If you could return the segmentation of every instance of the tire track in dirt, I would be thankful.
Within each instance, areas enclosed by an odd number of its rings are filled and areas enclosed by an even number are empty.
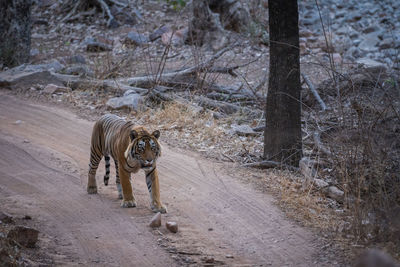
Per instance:
[[[104,166],[100,168],[97,176],[99,195],[87,195],[85,190],[90,136],[93,123],[82,119],[64,109],[29,103],[3,93],[0,96],[0,185],[0,189],[16,195],[15,199],[35,200],[31,208],[50,223],[44,224],[42,231],[50,224],[54,226],[49,233],[59,236],[68,245],[64,249],[83,263],[89,264],[135,266],[171,266],[177,263],[157,244],[157,235],[152,234],[146,224],[153,215],[149,209],[148,195],[143,173],[134,176],[133,184],[138,204],[136,209],[120,209],[113,177],[111,186],[106,187],[101,184]],[[315,262],[315,256],[319,251],[320,244],[312,233],[290,222],[273,203],[273,198],[254,189],[225,174],[219,164],[201,158],[196,154],[171,148],[163,145],[163,155],[159,161],[162,200],[169,206],[169,213],[163,219],[178,221],[180,231],[175,236],[161,229],[161,235],[168,238],[176,249],[210,256],[229,265],[253,264],[279,266],[324,266]],[[235,258],[225,258],[229,253]],[[64,166],[58,162],[69,163]],[[23,143],[26,138],[30,143]],[[16,125],[17,120],[23,121]],[[195,261],[200,262],[199,256]]]

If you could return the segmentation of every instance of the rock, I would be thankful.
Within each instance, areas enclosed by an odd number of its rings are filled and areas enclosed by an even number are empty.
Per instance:
[[[128,33],[124,40],[124,43],[132,45],[140,46],[145,44],[149,42],[149,41],[148,37],[142,34],[132,31]]]
[[[226,258],[234,258],[234,256],[230,254],[225,255]]]
[[[188,32],[187,28],[182,29],[177,31],[170,31],[162,34],[161,39],[163,44],[165,45],[169,45],[171,44],[176,47],[182,46],[187,38]]]
[[[68,57],[66,61],[70,64],[86,64],[86,61],[84,56],[80,54],[76,54],[78,55],[74,55],[70,57]]]
[[[43,66],[29,65],[31,66],[21,66],[14,68],[8,70],[0,73],[0,86],[13,88],[16,87],[25,88],[29,88],[33,84],[41,84],[43,85],[51,83],[56,85],[63,86],[62,81],[55,76],[51,74],[51,72],[47,70],[43,70]]]
[[[24,121],[18,120],[14,122],[14,124],[19,125]]]
[[[6,213],[2,212],[0,212],[0,220],[3,224],[4,223],[8,224],[13,222],[13,220],[12,216]]]
[[[48,84],[43,90],[43,93],[47,94],[62,93],[67,93],[72,91],[72,89],[68,87],[60,86],[52,84]]]
[[[82,77],[94,77],[94,75],[93,71],[91,71],[87,65],[77,64],[70,66],[65,68],[62,72],[64,73],[62,74],[73,75],[78,75]]]
[[[335,186],[331,186],[329,187],[328,188],[327,193],[329,197],[341,203],[343,202],[344,192],[339,189]]]
[[[34,247],[37,241],[38,241],[38,237],[39,231],[35,229],[23,226],[17,226],[12,229],[8,232],[7,238],[13,239],[21,245],[26,247],[30,247],[30,248]]]
[[[354,46],[353,46],[349,48],[345,53],[344,57],[348,59],[359,58],[362,54],[361,50]]]
[[[384,64],[368,58],[360,58],[362,59],[357,59],[356,62],[357,63],[363,66],[367,71],[376,73],[385,72],[387,69],[385,65]]]
[[[130,12],[129,11],[128,13],[129,9],[115,5],[112,5],[111,10],[111,12],[115,17],[117,21],[124,25],[134,25],[138,23],[138,21],[135,15]]]
[[[361,31],[365,34],[371,33],[374,32],[381,31],[381,28],[377,25],[370,25],[370,26],[362,30],[364,31]]]
[[[306,181],[310,182],[314,179],[316,175],[316,171],[314,168],[314,163],[310,158],[304,157],[299,161],[299,167],[300,171],[304,176],[306,180]]]
[[[376,47],[379,42],[380,41],[378,37],[379,33],[374,32],[365,36],[363,40],[361,42],[358,47],[365,52],[371,52],[376,51],[379,49]]]
[[[157,212],[153,217],[150,222],[149,225],[150,227],[155,228],[160,227],[161,225],[161,213],[159,212]]]
[[[163,26],[159,28],[149,35],[149,40],[153,42],[154,41],[158,39],[159,38],[161,38],[162,34],[163,34],[170,31],[170,28],[167,26]]]
[[[30,55],[31,57],[35,57],[40,54],[39,50],[36,48],[34,48],[30,50]]]
[[[379,48],[382,49],[388,49],[393,47],[394,46],[394,42],[393,39],[388,39],[390,38],[382,40],[379,44]]]
[[[207,257],[203,257],[202,260],[206,263],[214,263],[215,261],[215,259],[214,258],[210,256],[205,256]]]
[[[166,228],[173,233],[177,233],[178,230],[178,226],[176,222],[174,222],[168,221],[170,222],[166,222]]]
[[[98,41],[95,39],[91,38],[87,41],[86,50],[89,52],[99,52],[108,51],[112,51],[112,46],[103,42]]]
[[[121,109],[125,108],[133,110],[139,110],[143,104],[144,103],[144,99],[141,95],[133,93],[128,95],[120,97],[116,97],[112,98],[107,101],[106,106],[111,109]]]
[[[233,133],[242,136],[257,136],[261,133],[256,132],[248,125],[238,125],[234,124],[232,125],[231,126],[232,130],[230,131]]]
[[[316,187],[320,189],[325,188],[329,186],[329,183],[328,183],[321,179],[315,178],[313,182]]]
[[[353,12],[352,12],[347,15],[346,21],[349,22],[355,22],[359,21],[362,17],[362,15],[358,10]]]

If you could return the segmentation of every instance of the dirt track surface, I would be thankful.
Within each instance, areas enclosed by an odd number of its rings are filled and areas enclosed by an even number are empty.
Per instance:
[[[98,195],[86,194],[87,171],[91,130],[93,123],[79,118],[70,111],[60,108],[27,102],[0,91],[0,202],[6,210],[15,214],[28,214],[32,216],[42,234],[39,246],[56,246],[55,264],[73,264],[116,266],[172,266],[185,264],[202,265],[201,257],[208,255],[214,258],[217,264],[224,263],[230,266],[240,265],[277,266],[321,266],[315,255],[319,253],[320,244],[311,232],[290,222],[274,204],[272,197],[257,191],[226,174],[219,164],[203,159],[192,153],[182,151],[163,145],[163,154],[158,163],[161,187],[161,197],[169,212],[163,219],[163,227],[158,231],[149,229],[148,223],[153,214],[149,207],[149,200],[143,172],[134,176],[133,185],[138,207],[129,209],[120,208],[115,185],[115,175],[111,173],[111,185],[105,187],[102,183],[104,168],[102,163],[97,174]],[[178,221],[179,233],[173,234],[168,232],[164,225],[167,220]]]

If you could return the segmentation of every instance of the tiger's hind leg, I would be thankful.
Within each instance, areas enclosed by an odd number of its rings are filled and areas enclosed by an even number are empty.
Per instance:
[[[96,179],[95,177],[98,166],[103,156],[104,146],[104,139],[103,134],[102,127],[100,122],[96,122],[93,128],[92,136],[91,138],[90,159],[88,177],[87,192],[90,194],[96,194],[97,192],[97,188]]]
[[[119,176],[118,163],[118,161],[116,160],[114,160],[116,172],[116,184],[118,192],[118,199],[123,199],[122,188]]]
[[[95,153],[92,150],[91,154],[89,166],[88,178],[87,191],[90,194],[95,194],[97,193],[97,189],[96,178],[95,179],[97,169],[100,161],[102,157],[102,155]]]
[[[110,157],[107,155],[104,156],[105,160],[105,170],[104,181],[104,185],[107,186],[109,181],[110,173]]]

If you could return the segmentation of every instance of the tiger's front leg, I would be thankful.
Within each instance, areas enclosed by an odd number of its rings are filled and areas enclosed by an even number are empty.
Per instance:
[[[126,171],[120,166],[119,171],[118,169],[121,185],[122,187],[123,199],[121,203],[121,207],[127,208],[132,207],[136,207],[136,201],[133,195],[132,188],[130,181],[130,173]]]
[[[158,172],[156,168],[153,169],[149,171],[146,171],[146,181],[150,196],[151,209],[155,212],[167,213],[167,208],[161,203],[160,196],[160,190],[159,183]]]

